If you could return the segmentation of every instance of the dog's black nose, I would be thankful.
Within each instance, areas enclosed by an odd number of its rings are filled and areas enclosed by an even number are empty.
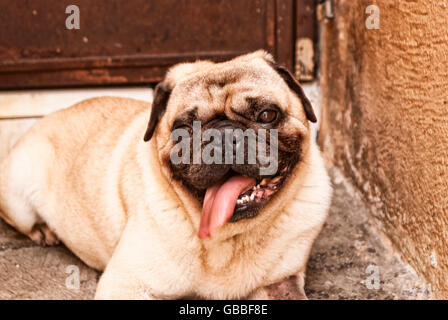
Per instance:
[[[213,125],[213,128],[218,130],[222,132],[224,138],[225,134],[225,130],[236,130],[240,129],[244,131],[247,128],[241,123],[240,122],[227,119],[223,120],[221,120]],[[235,152],[239,148],[243,147],[244,141],[244,135],[238,134],[233,133],[232,131],[231,136],[232,141],[228,141],[224,139],[223,144],[224,147],[225,143],[233,143],[234,148]]]

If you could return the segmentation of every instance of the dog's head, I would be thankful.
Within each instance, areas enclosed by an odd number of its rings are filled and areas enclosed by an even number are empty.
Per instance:
[[[286,69],[275,64],[271,56],[262,50],[222,63],[202,61],[177,65],[170,69],[164,81],[157,85],[145,141],[156,138],[160,159],[176,186],[202,209],[199,236],[203,238],[208,237],[228,222],[235,222],[262,215],[265,207],[281,193],[291,173],[301,161],[309,145],[309,128],[308,121],[315,122],[316,118],[310,103],[298,83]]]

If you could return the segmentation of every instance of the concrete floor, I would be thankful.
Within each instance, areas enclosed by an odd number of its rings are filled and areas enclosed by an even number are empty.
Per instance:
[[[310,299],[431,299],[431,292],[418,278],[413,270],[407,265],[403,263],[369,221],[369,215],[361,200],[336,169],[331,171],[335,191],[329,217],[323,230],[313,248],[308,266],[306,293]],[[99,274],[86,266],[63,246],[43,248],[36,245],[2,222],[0,222],[0,299],[89,299],[93,297]],[[79,268],[79,289],[72,288],[73,272],[74,268]]]
[[[387,238],[378,231],[360,197],[350,184],[346,181],[338,170],[332,169],[331,173],[334,190],[333,199],[328,218],[320,235],[314,244],[308,264],[306,287],[306,292],[309,299],[431,299],[432,295],[430,287],[420,280],[413,269],[402,261],[399,254],[394,251]]]

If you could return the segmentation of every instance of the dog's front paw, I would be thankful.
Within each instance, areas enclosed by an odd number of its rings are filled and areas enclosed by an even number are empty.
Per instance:
[[[248,298],[252,300],[307,300],[307,298],[304,290],[303,281],[300,276],[292,276],[283,280],[267,286],[256,289]]]
[[[45,246],[54,246],[59,244],[60,242],[56,235],[52,232],[46,224],[36,224],[28,235],[31,240],[40,245]]]

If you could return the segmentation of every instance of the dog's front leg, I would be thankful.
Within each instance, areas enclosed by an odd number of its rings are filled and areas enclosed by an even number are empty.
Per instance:
[[[100,280],[95,295],[95,299],[100,300],[150,300],[155,299],[150,292],[146,290],[132,274],[123,272],[114,268],[107,268]]]
[[[304,290],[304,286],[305,272],[298,272],[298,275],[291,276],[281,281],[256,289],[248,298],[252,300],[306,300],[307,298]]]
[[[158,247],[148,237],[148,231],[145,227],[144,223],[131,221],[126,227],[120,240],[98,284],[95,299],[119,300],[123,299],[130,300],[163,299],[180,299],[184,294],[183,285],[188,286],[179,280],[180,275],[174,273],[172,268],[168,267],[169,260],[165,256],[158,254],[164,251],[154,251],[154,247]],[[176,279],[175,284],[169,279]]]

